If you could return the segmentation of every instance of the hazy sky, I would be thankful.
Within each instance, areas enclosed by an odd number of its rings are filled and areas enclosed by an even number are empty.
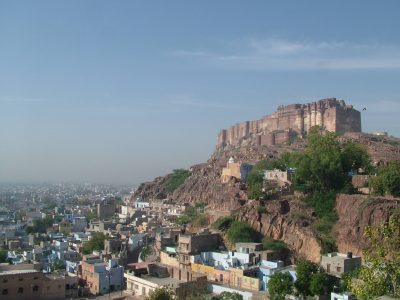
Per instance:
[[[80,181],[122,183],[138,183],[169,172],[174,168],[185,167],[207,160],[214,149],[218,130],[240,121],[255,119],[274,111],[279,104],[306,102],[328,97],[339,97],[359,109],[368,108],[363,114],[363,131],[381,130],[400,137],[400,1],[231,1],[163,1],[71,1],[0,1],[0,181]]]

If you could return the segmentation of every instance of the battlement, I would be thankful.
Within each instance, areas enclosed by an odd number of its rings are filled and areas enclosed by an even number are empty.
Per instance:
[[[258,120],[241,122],[221,131],[218,135],[217,142],[217,148],[223,148],[227,146],[237,146],[245,142],[251,143],[257,145],[273,145],[288,142],[292,136],[299,135],[303,135],[312,127],[317,125],[329,131],[336,132],[361,132],[361,117],[360,112],[354,109],[352,105],[347,105],[344,100],[338,100],[335,98],[326,98],[318,101],[305,104],[292,104],[285,106],[282,105],[278,107],[277,111]]]

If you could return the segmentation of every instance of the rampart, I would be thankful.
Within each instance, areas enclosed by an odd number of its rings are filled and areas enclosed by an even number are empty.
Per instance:
[[[347,105],[344,100],[338,100],[335,98],[329,98],[306,104],[293,104],[286,106],[279,106],[277,111],[258,120],[242,122],[220,131],[217,140],[217,148],[223,148],[227,146],[238,146],[245,142],[257,145],[268,145],[281,144],[289,141],[294,136],[302,136],[312,127],[317,125],[328,131],[337,132],[361,132],[361,116],[360,112],[354,109],[352,105]]]

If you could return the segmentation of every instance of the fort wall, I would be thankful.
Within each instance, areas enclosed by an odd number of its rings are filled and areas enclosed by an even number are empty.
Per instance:
[[[284,143],[289,141],[292,136],[298,135],[303,136],[312,126],[320,126],[324,129],[334,132],[361,132],[361,117],[360,112],[354,109],[352,105],[348,105],[342,100],[338,100],[335,98],[329,98],[306,104],[293,104],[285,106],[279,106],[277,111],[258,120],[241,122],[219,132],[217,139],[217,147],[236,146],[241,145],[244,141],[248,141],[252,144],[257,145],[271,145]]]

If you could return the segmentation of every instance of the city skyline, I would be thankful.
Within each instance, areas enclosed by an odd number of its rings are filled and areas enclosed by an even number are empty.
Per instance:
[[[0,137],[0,182],[87,182],[138,184],[166,174],[177,168],[185,168],[207,160],[215,148],[218,131],[240,121],[257,119],[274,112],[278,105],[309,102],[330,97],[342,99],[362,112],[362,131],[387,131],[392,135],[400,137],[397,116],[400,112],[399,86],[400,60],[400,37],[393,29],[400,26],[397,14],[400,4],[396,1],[388,1],[383,5],[374,1],[323,3],[311,0],[307,5],[287,1],[279,3],[257,1],[250,5],[238,1],[222,2],[205,1],[188,3],[183,1],[145,3],[125,1],[114,3],[103,1],[67,2],[40,1],[39,3],[2,1],[0,5]]]

